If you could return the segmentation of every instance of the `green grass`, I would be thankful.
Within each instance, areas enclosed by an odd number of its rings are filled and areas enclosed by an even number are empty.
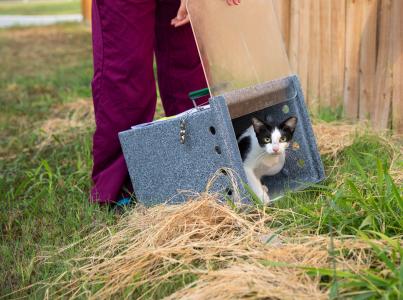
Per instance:
[[[375,135],[365,134],[356,137],[354,143],[342,151],[338,158],[338,167],[329,176],[325,183],[310,190],[294,193],[278,203],[279,208],[291,209],[300,216],[289,220],[289,224],[293,226],[298,222],[299,228],[306,227],[309,232],[328,233],[330,223],[341,234],[355,234],[360,229],[370,229],[392,236],[402,234],[403,220],[400,215],[403,205],[398,187],[386,170],[389,168],[393,155],[393,150],[382,139]],[[325,158],[324,162],[331,166],[334,162]]]
[[[343,116],[343,108],[344,107],[340,106],[336,108],[321,108],[315,117],[323,121],[327,122],[338,121],[342,120]]]
[[[0,216],[1,232],[0,255],[2,262],[0,266],[0,290],[3,294],[60,271],[56,268],[38,264],[33,258],[48,247],[58,246],[78,240],[85,235],[91,225],[104,226],[114,220],[114,216],[105,208],[89,205],[87,199],[90,182],[89,175],[91,164],[91,127],[85,127],[77,131],[70,130],[53,132],[49,143],[42,143],[49,138],[40,130],[44,121],[56,118],[67,118],[68,111],[64,115],[52,113],[52,108],[63,103],[73,102],[80,98],[88,99],[90,94],[89,87],[92,70],[90,35],[86,28],[75,25],[66,25],[40,29],[15,29],[7,31],[0,31],[0,63],[2,67],[0,75],[0,105],[2,109],[0,113],[0,157],[0,189],[1,201]],[[21,49],[17,54],[13,49]]]
[[[44,263],[44,256],[58,248],[80,240],[90,232],[116,222],[118,217],[106,208],[88,204],[87,198],[90,186],[91,156],[91,138],[94,127],[91,117],[90,84],[92,71],[90,34],[89,30],[81,25],[60,25],[43,28],[18,28],[0,31],[0,139],[0,223],[1,229],[0,252],[0,296],[63,273],[71,268],[66,258],[79,254],[79,248],[71,248],[54,264]],[[311,269],[308,265],[303,270],[309,274],[321,274],[323,286],[330,287],[334,298],[340,293],[355,299],[401,299],[403,277],[401,244],[403,232],[401,187],[389,174],[388,169],[398,151],[392,142],[371,133],[357,135],[352,144],[335,157],[323,157],[328,177],[325,182],[308,190],[288,195],[267,211],[278,216],[272,225],[279,230],[296,231],[308,234],[332,234],[337,236],[348,235],[367,240],[373,251],[373,265],[359,274],[345,272],[335,272],[331,269]],[[162,298],[197,278],[187,273],[184,277],[162,285],[153,297]],[[43,298],[43,291],[34,289],[16,294],[33,298]],[[385,248],[372,243],[370,239],[384,241]],[[147,292],[148,287],[144,284],[144,290],[139,292]],[[325,119],[331,118],[331,114],[326,114]],[[162,114],[159,104],[158,115]]]
[[[81,13],[81,8],[79,0],[65,0],[61,1],[34,1],[28,2],[6,1],[0,1],[0,15],[43,15],[66,14],[77,14]]]

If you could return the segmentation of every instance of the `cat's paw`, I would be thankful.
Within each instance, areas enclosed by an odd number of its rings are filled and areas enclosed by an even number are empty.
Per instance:
[[[263,204],[266,205],[270,204],[270,198],[268,192],[268,187],[266,185],[262,184],[261,188],[262,190],[262,194],[261,192]]]
[[[265,191],[263,194],[262,200],[264,205],[269,205],[271,203],[270,198],[267,192]]]

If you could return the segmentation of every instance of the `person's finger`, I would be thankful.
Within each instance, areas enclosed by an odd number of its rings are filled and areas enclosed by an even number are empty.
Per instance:
[[[239,5],[241,1],[239,0],[226,0],[227,4],[231,6],[235,5]]]
[[[190,20],[188,14],[184,19],[180,20],[175,20],[174,25],[173,23],[174,27],[179,27],[184,25],[188,23],[189,23]]]
[[[174,27],[180,26],[190,21],[186,20],[188,17],[188,13],[186,8],[185,1],[181,1],[181,3],[177,13],[177,16],[173,19],[171,21],[171,25],[176,26]]]
[[[176,19],[181,20],[185,19],[187,17],[187,13],[186,6],[183,4],[182,3],[179,9],[178,8],[178,12],[176,18]]]

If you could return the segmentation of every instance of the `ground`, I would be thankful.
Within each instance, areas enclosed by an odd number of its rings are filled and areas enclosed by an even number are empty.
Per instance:
[[[85,249],[71,246],[55,263],[44,263],[46,257],[53,256],[56,250],[80,240],[96,230],[110,230],[110,225],[119,224],[121,218],[107,208],[89,204],[87,200],[90,185],[91,157],[91,138],[94,127],[90,89],[92,69],[90,30],[80,23],[36,28],[20,28],[0,30],[0,129],[0,221],[1,231],[0,252],[0,297],[39,282],[48,282],[65,273],[72,276],[69,258],[79,256]],[[401,140],[391,134],[380,135],[351,125],[337,125],[320,122],[321,116],[315,116],[315,127],[328,178],[325,182],[306,191],[288,195],[265,212],[277,216],[266,223],[267,227],[288,236],[298,235],[347,237],[360,240],[364,238],[377,241],[366,250],[372,257],[366,269],[353,273],[338,273],[340,284],[331,286],[333,273],[328,270],[317,270],[322,288],[333,297],[338,291],[358,297],[399,299],[402,295],[402,247],[403,221],[401,217],[403,208],[401,196],[402,181]],[[164,297],[182,288],[184,284],[197,280],[199,275],[191,274],[184,280],[172,280],[169,287],[152,294],[154,298]],[[10,297],[23,296],[43,298],[44,290],[36,286],[18,292]],[[142,292],[154,287],[152,283],[140,285]],[[157,116],[162,115],[160,105]],[[329,113],[321,117],[328,119]]]
[[[34,0],[21,2],[6,0],[4,1],[0,1],[0,15],[12,14],[27,15],[38,15],[61,14],[79,14],[81,11],[80,0]]]

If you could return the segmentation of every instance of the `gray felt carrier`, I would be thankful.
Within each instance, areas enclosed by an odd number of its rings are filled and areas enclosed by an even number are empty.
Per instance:
[[[232,120],[227,104],[226,97],[233,99],[239,97],[238,101],[259,102],[265,107],[254,113],[264,118],[280,121],[291,115],[298,117],[299,122],[293,138],[294,142],[287,153],[286,163],[282,171],[277,175],[263,178],[268,188],[270,197],[272,201],[282,195],[287,189],[294,190],[301,189],[312,183],[316,183],[324,179],[324,173],[308,114],[304,102],[303,96],[297,76],[290,76],[285,78],[211,98],[209,102],[210,106],[192,110],[168,120],[139,125],[119,134],[122,147],[137,199],[147,205],[152,205],[168,201],[178,202],[187,200],[187,195],[182,191],[190,191],[201,192],[205,191],[208,180],[220,169],[227,168],[233,169],[238,176],[238,183],[242,190],[242,183],[246,181],[235,133],[243,130],[248,119],[248,115],[237,117]],[[229,191],[224,179],[213,187],[213,191]],[[184,139],[181,144],[181,124],[185,124],[184,131]],[[246,95],[255,95],[255,98],[242,98]],[[237,109],[233,109],[235,116]]]
[[[299,119],[292,143],[286,153],[286,162],[281,172],[271,177],[264,177],[263,181],[267,187],[271,200],[275,200],[289,190],[301,189],[312,183],[316,183],[324,179],[324,170],[320,158],[298,78],[291,73],[287,56],[272,1],[243,1],[241,5],[228,7],[225,1],[201,0],[188,0],[187,5],[193,30],[211,95],[208,106],[193,109],[171,119],[139,125],[119,134],[122,147],[137,199],[147,205],[151,205],[168,201],[175,202],[185,201],[188,197],[182,191],[204,192],[213,174],[222,174],[210,190],[229,195],[234,187],[230,179],[236,178],[236,184],[240,189],[241,197],[238,197],[237,189],[233,190],[233,198],[248,200],[243,184],[247,182],[237,142],[236,136],[249,126],[252,113],[268,121],[282,121],[291,116],[295,116]]]

